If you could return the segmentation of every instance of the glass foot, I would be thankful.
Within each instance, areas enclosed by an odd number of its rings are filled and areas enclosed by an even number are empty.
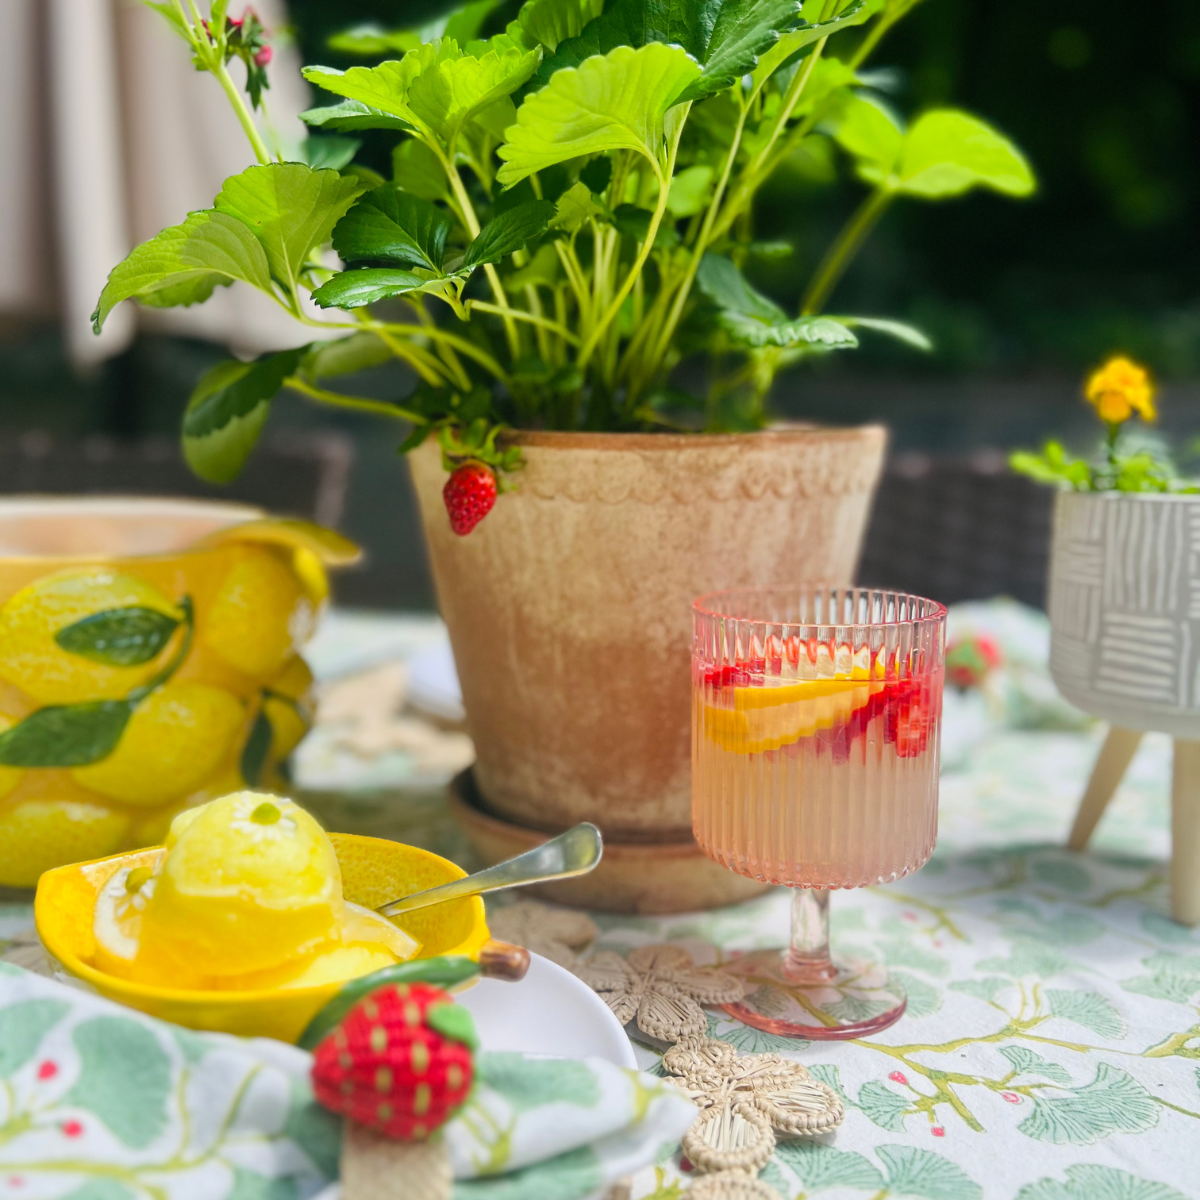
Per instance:
[[[747,996],[741,1001],[720,1006],[727,1014],[754,1028],[780,1036],[820,1040],[860,1038],[880,1031],[895,1023],[905,1011],[908,998],[882,965],[851,960],[796,963],[790,952],[775,950],[750,952],[724,963],[722,970],[747,980]]]

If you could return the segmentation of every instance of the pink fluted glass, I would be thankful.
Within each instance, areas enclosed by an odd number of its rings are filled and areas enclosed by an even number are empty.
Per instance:
[[[694,603],[693,684],[693,820],[696,839],[710,858],[745,876],[795,888],[791,944],[786,950],[752,951],[729,965],[747,981],[748,997],[725,1010],[745,1023],[776,1034],[809,1038],[853,1038],[883,1029],[901,1017],[907,1000],[880,964],[833,960],[829,949],[828,904],[831,889],[880,885],[919,869],[930,857],[936,840],[939,752],[946,612],[939,603],[899,593],[822,586],[722,592],[702,597]]]

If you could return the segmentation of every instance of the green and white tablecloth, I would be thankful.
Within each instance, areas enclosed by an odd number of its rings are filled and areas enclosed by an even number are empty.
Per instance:
[[[774,1038],[714,1017],[713,1032],[748,1053],[769,1050],[793,1056],[844,1096],[848,1115],[836,1135],[820,1142],[783,1141],[763,1175],[787,1200],[916,1197],[926,1200],[1176,1200],[1200,1197],[1200,932],[1175,925],[1166,915],[1170,742],[1156,735],[1147,737],[1087,856],[1061,849],[1102,734],[1057,702],[1043,668],[1046,630],[1036,615],[999,602],[954,613],[956,626],[989,628],[1009,650],[1009,669],[992,683],[990,704],[978,696],[950,699],[938,850],[922,873],[893,885],[833,897],[835,946],[881,955],[908,988],[909,1014],[884,1034],[846,1044],[808,1044]],[[349,777],[339,795],[304,795],[330,826],[400,837],[458,857],[465,849],[447,820],[433,774],[412,767],[399,734],[392,741],[394,786],[372,766],[357,791]],[[679,941],[705,962],[735,949],[779,944],[787,934],[789,896],[783,892],[719,912],[657,919],[598,915],[601,948],[623,951],[659,940]],[[326,675],[379,639],[380,625],[350,620],[337,624],[320,661]],[[678,1198],[690,1179],[676,1155],[635,1177],[634,1200]],[[399,653],[436,641],[436,626],[409,619],[390,624]],[[28,923],[28,910],[15,905],[0,915],[0,938]],[[312,751],[332,771],[337,748],[329,740]],[[638,1046],[640,1063],[654,1070],[656,1053]]]

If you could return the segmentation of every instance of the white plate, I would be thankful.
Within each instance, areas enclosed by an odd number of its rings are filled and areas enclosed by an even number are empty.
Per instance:
[[[474,1017],[482,1049],[490,1051],[513,1051],[569,1058],[600,1057],[622,1067],[636,1069],[635,1053],[623,1028],[597,994],[569,972],[541,956],[532,953],[530,970],[519,984],[487,978],[455,997]]]

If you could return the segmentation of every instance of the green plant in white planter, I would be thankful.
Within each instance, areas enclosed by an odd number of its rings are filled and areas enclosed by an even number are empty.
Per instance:
[[[113,270],[94,316],[97,331],[115,305],[128,298],[153,306],[191,305],[234,281],[257,288],[315,332],[310,346],[214,367],[198,384],[183,421],[184,452],[196,473],[226,482],[241,470],[281,389],[409,423],[404,450],[436,433],[448,469],[465,468],[445,490],[455,530],[466,533],[489,510],[504,475],[520,466],[520,452],[497,436],[507,428],[611,432],[756,430],[767,424],[766,398],[776,372],[807,357],[854,347],[865,329],[925,347],[921,333],[896,322],[826,311],[845,268],[887,206],[900,197],[940,201],[983,186],[1016,197],[1033,191],[1031,170],[1015,146],[979,119],[954,109],[928,110],[907,126],[866,84],[862,68],[885,34],[917,0],[531,0],[499,28],[500,0],[475,0],[421,32],[346,34],[338,48],[397,54],[376,67],[305,68],[305,78],[336,98],[303,114],[312,131],[297,162],[273,152],[255,122],[270,52],[252,15],[231,19],[228,0],[214,0],[206,18],[195,0],[158,0],[152,5],[190,46],[196,66],[215,75],[237,112],[258,163],[226,181],[212,205],[143,244]],[[794,154],[825,153],[835,142],[869,193],[815,270],[799,312],[788,313],[748,282],[741,269],[758,255],[780,252],[753,237],[753,202],[761,186]],[[331,389],[329,381],[394,357],[406,362],[420,383],[395,404]],[[389,181],[354,163],[355,132],[368,129],[395,134],[394,175]],[[706,396],[683,395],[671,382],[678,363],[703,351],[712,360]],[[228,65],[236,57],[246,62],[249,106],[233,84]],[[333,323],[315,320],[313,305],[345,314]]]
[[[1013,454],[1014,469],[1057,487],[1049,578],[1052,674],[1059,689],[1072,704],[1111,723],[1068,841],[1073,849],[1084,849],[1147,730],[1163,731],[1174,737],[1173,816],[1172,913],[1180,922],[1200,923],[1200,487],[1180,477],[1164,452],[1139,444],[1130,424],[1135,415],[1149,422],[1156,419],[1153,385],[1145,368],[1118,356],[1091,375],[1084,392],[1107,429],[1102,449],[1093,461],[1071,458],[1058,443],[1049,443],[1041,455]]]

